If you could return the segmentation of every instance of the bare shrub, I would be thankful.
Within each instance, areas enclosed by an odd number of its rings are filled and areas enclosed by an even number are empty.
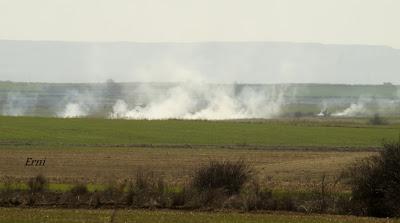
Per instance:
[[[297,201],[299,206],[300,210],[307,213],[336,213],[342,207],[338,207],[339,200],[342,199],[339,195],[341,194],[341,191],[336,188],[337,184],[341,178],[336,176],[328,176],[322,173],[320,180],[312,183],[309,191],[303,196],[298,197]],[[339,201],[342,202],[343,200]]]
[[[180,190],[170,191],[169,193],[171,200],[170,206],[173,207],[183,207],[186,203],[187,199],[186,194],[186,187],[184,187]]]
[[[348,179],[347,183],[351,186],[353,199],[353,206],[359,209],[354,212],[377,217],[396,217],[400,216],[400,163],[400,142],[393,142],[391,143],[384,143],[384,149],[379,154],[359,161],[355,163],[344,173]]]
[[[45,191],[48,187],[48,182],[46,178],[42,175],[40,174],[35,177],[29,179],[27,184],[30,191],[33,192],[40,192]]]
[[[114,186],[115,190],[119,193],[124,193],[128,184],[128,180],[126,179],[122,179],[118,181],[117,181],[115,185]]]
[[[114,203],[114,204],[123,202],[127,200],[127,195],[126,197],[125,193],[128,189],[128,180],[124,179],[122,179],[115,181],[111,181],[106,185],[105,189],[100,192],[102,199],[108,202],[109,203]]]
[[[88,203],[89,207],[96,208],[97,208],[101,207],[102,203],[101,198],[101,194],[97,191],[92,194],[91,195],[91,196]]]
[[[242,206],[241,208],[246,211],[259,210],[275,210],[277,207],[277,203],[275,199],[273,199],[272,192],[273,191],[266,189],[268,188],[262,188],[259,182],[254,180],[249,184],[248,184],[244,190],[242,192],[240,196],[242,200]]]
[[[138,171],[135,180],[128,183],[127,187],[126,202],[130,205],[137,207],[155,207],[164,206],[166,202],[165,200],[166,192],[166,185],[164,181],[160,178],[156,178],[153,173],[147,173],[142,171]]]
[[[196,190],[200,192],[204,192],[216,190],[222,190],[227,195],[231,195],[238,194],[242,188],[245,183],[251,178],[252,174],[250,167],[243,161],[241,160],[236,162],[226,161],[212,161],[206,166],[202,167],[196,171],[194,177],[192,181],[192,185]]]
[[[74,195],[83,195],[88,193],[88,189],[86,185],[87,184],[80,183],[75,185],[71,188],[70,192]]]

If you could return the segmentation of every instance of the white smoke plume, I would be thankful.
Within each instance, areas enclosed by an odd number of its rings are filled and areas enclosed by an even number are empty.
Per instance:
[[[400,98],[376,98],[372,96],[360,96],[358,100],[351,103],[344,109],[340,111],[337,111],[330,115],[337,117],[355,117],[370,116],[377,113],[384,115],[389,115],[398,114],[400,107]],[[337,99],[328,103],[332,110],[336,107],[341,107],[345,104],[348,104],[348,101],[344,100]],[[323,116],[322,111],[329,109],[327,105],[324,101],[321,112],[318,116]]]
[[[60,112],[59,117],[68,118],[83,117],[87,115],[88,114],[86,110],[82,108],[80,104],[76,103],[68,103],[65,108],[65,109],[61,114]]]
[[[373,97],[368,97],[364,96],[359,98],[357,102],[353,103],[351,103],[349,107],[348,107],[342,111],[332,114],[332,116],[343,117],[369,116],[375,113],[386,114],[390,114],[397,109],[398,109],[396,102],[396,100],[390,99],[377,99]]]
[[[385,104],[382,104],[377,107],[379,100],[377,100],[374,98],[370,96],[360,96],[357,101],[350,104],[350,106],[343,110],[338,112],[333,113],[332,116],[339,117],[352,117],[363,116],[367,116],[371,115],[376,112],[374,107],[381,108],[382,108],[386,106]]]
[[[320,112],[316,115],[319,117],[325,117],[329,115],[328,106],[328,105],[327,101],[323,101],[322,103]]]
[[[332,114],[332,116],[343,117],[351,117],[367,115],[370,113],[368,109],[366,108],[364,103],[352,103],[349,107],[344,110],[340,112],[335,112],[337,113]]]
[[[9,92],[7,95],[6,101],[4,106],[3,107],[2,111],[2,115],[11,116],[18,116],[29,115],[29,113],[32,113],[36,105],[37,101],[37,95],[32,95],[24,94],[20,92]]]
[[[70,91],[67,95],[62,101],[61,103],[66,106],[63,106],[61,111],[57,113],[57,117],[68,118],[83,117],[88,116],[91,111],[96,109],[98,107],[98,103],[96,98],[93,94],[88,91],[81,93],[83,92],[75,91]]]
[[[215,120],[236,119],[259,118],[270,118],[275,117],[280,114],[282,106],[286,100],[284,96],[286,88],[283,86],[276,86],[268,89],[264,88],[244,87],[241,89],[236,89],[235,85],[211,85],[191,83],[185,83],[166,90],[164,94],[157,96],[149,97],[148,94],[142,92],[142,96],[138,98],[136,105],[130,105],[123,100],[119,100],[114,104],[112,112],[109,117],[112,118],[138,119],[200,119]]]

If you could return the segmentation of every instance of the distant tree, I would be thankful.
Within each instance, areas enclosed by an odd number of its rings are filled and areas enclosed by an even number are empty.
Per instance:
[[[107,98],[111,98],[114,99],[119,98],[122,93],[121,85],[118,83],[117,83],[112,79],[107,79],[105,85],[105,93]]]
[[[374,125],[383,125],[387,124],[387,121],[380,116],[379,114],[375,114],[370,120],[369,118],[369,124]]]

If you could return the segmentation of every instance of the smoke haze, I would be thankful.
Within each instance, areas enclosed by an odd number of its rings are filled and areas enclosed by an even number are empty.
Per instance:
[[[124,100],[118,100],[113,107],[113,111],[110,115],[111,118],[142,119],[203,119],[212,120],[235,119],[262,118],[271,118],[279,115],[284,101],[285,87],[281,87],[275,86],[269,89],[264,88],[258,89],[256,88],[244,87],[240,89],[235,89],[235,85],[213,86],[203,84],[189,83],[185,83],[167,90],[162,96],[152,98],[145,92],[152,92],[152,90],[143,92],[146,93],[138,100],[144,105],[129,106]]]
[[[34,109],[36,105],[37,101],[37,96],[35,93],[34,95],[24,94],[20,92],[8,92],[6,96],[6,99],[3,107],[2,112],[3,115],[12,116],[21,116],[26,115],[29,111]]]
[[[0,107],[3,115],[19,116],[23,115],[46,116],[66,118],[87,117],[99,117],[115,119],[202,119],[210,120],[270,118],[307,115],[312,116],[357,117],[380,113],[392,115],[398,114],[400,106],[400,90],[395,84],[399,82],[400,66],[400,50],[382,46],[342,45],[328,45],[309,43],[258,42],[158,43],[131,43],[127,42],[103,43],[27,41],[0,41]],[[332,83],[376,84],[367,86],[332,85]],[[41,83],[12,83],[4,80],[30,82],[56,82],[59,84]],[[331,83],[318,85],[312,84],[292,84],[295,83]],[[65,82],[80,82],[72,85]],[[96,82],[91,84],[83,84],[86,82]]]

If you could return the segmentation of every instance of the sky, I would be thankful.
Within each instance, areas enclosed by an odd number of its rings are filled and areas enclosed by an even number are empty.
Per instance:
[[[182,42],[215,41],[270,41],[309,42],[343,44],[384,45],[400,49],[400,30],[399,26],[400,16],[400,0],[395,0],[0,0],[0,39],[19,40],[51,40],[74,41],[122,41],[145,42]]]

